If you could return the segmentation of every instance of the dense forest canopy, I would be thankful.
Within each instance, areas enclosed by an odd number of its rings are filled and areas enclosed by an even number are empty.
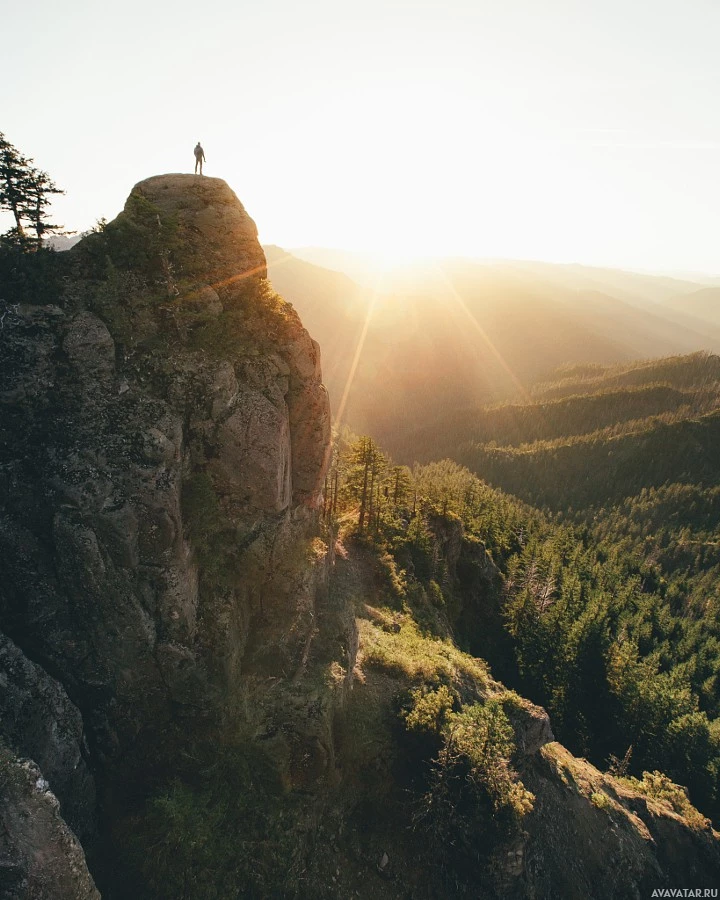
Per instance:
[[[394,465],[370,438],[339,439],[328,483],[327,514],[351,515],[358,534],[391,555],[407,590],[407,579],[423,586],[425,595],[448,611],[455,638],[467,649],[486,658],[509,685],[548,709],[557,737],[573,751],[600,766],[640,777],[643,771],[660,770],[689,789],[692,801],[708,815],[718,816],[718,775],[720,764],[720,549],[717,530],[720,488],[674,482],[658,488],[646,488],[620,504],[607,506],[588,516],[550,516],[495,489],[452,460],[407,468]],[[480,545],[498,572],[497,582],[479,581],[473,553]],[[455,526],[461,535],[462,549],[449,567],[445,535]],[[431,631],[438,625],[426,608],[423,626]]]
[[[487,481],[534,504],[561,512],[576,508],[598,507],[636,495],[642,490],[676,482],[714,485],[720,475],[720,463],[715,449],[720,425],[720,358],[711,354],[695,354],[621,366],[572,366],[558,370],[553,378],[534,385],[532,402],[468,408],[424,425],[406,438],[398,438],[398,457],[404,462],[427,462],[447,455],[462,463]]]

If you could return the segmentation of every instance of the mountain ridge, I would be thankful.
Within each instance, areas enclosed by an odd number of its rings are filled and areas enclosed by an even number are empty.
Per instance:
[[[504,401],[521,402],[533,383],[565,362],[607,364],[679,353],[720,350],[720,331],[671,312],[666,318],[661,303],[635,298],[634,302],[598,293],[584,294],[579,285],[555,287],[552,281],[535,281],[532,272],[506,267],[497,270],[474,263],[432,271],[422,270],[394,293],[390,282],[373,293],[320,268],[297,262],[283,250],[270,257],[270,277],[310,324],[323,348],[327,384],[336,415],[342,403],[343,421],[357,431],[371,433],[392,450],[412,432],[443,413],[449,403],[460,407]],[[677,283],[668,288],[662,280],[663,296],[675,290]],[[377,396],[385,396],[384,404],[374,402]]]

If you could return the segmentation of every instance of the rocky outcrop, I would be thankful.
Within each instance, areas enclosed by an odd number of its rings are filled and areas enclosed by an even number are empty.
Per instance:
[[[150,215],[157,215],[177,227],[183,244],[184,266],[216,283],[225,279],[232,283],[252,276],[267,277],[267,266],[264,252],[258,241],[256,226],[228,184],[221,179],[206,177],[199,178],[188,174],[171,174],[149,178],[136,185],[125,207],[124,214],[131,219],[138,217],[138,199],[145,200],[149,206],[141,207]]]
[[[58,802],[38,767],[31,761],[17,759],[0,745],[0,897],[5,900],[99,900],[100,896],[88,871],[83,851],[78,841],[61,817]]]
[[[234,730],[243,717],[246,670],[294,671],[301,663],[313,626],[313,606],[324,579],[324,557],[310,554],[329,450],[330,408],[321,379],[319,351],[290,307],[270,290],[255,226],[225,181],[171,174],[137,184],[118,219],[74,248],[66,293],[52,306],[20,306],[0,334],[0,554],[4,564],[0,595],[0,626],[14,643],[3,643],[0,661],[13,686],[6,703],[34,711],[24,726],[15,716],[1,726],[37,764],[61,798],[85,769],[79,755],[83,723],[88,752],[106,811],[122,801],[122,782],[148,783],[171,767],[180,747]]]
[[[720,866],[720,841],[708,822],[695,812],[693,822],[676,813],[667,802],[645,797],[626,782],[602,773],[584,760],[575,758],[560,744],[550,743],[543,747],[523,773],[524,781],[536,796],[535,808],[524,824],[525,831],[520,848],[520,864],[506,874],[514,897],[591,897],[603,900],[618,897],[650,897],[655,889],[686,887],[705,889],[716,885]]]
[[[71,702],[62,686],[39,667],[28,660],[10,640],[0,634],[0,718],[3,740],[19,757],[32,759],[38,766],[49,787],[60,802],[64,819],[81,838],[92,836],[95,822],[95,794],[94,783],[86,762],[82,719],[79,711]]]
[[[437,515],[431,517],[429,522],[434,544],[434,553],[443,562],[444,580],[441,587],[455,597],[454,612],[451,622],[455,639],[476,656],[491,662],[494,673],[501,679],[509,674],[508,662],[512,659],[512,648],[504,625],[502,579],[499,571],[485,545],[476,537],[466,532],[459,518]]]

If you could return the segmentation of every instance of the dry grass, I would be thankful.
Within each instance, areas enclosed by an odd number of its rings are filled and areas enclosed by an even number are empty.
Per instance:
[[[360,650],[362,663],[411,680],[429,683],[448,682],[473,682],[479,691],[485,691],[490,681],[486,663],[460,651],[451,642],[423,634],[410,615],[394,613],[389,609],[367,608],[368,618],[359,618]]]

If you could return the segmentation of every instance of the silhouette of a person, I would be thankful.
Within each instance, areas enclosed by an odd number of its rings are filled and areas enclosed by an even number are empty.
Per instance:
[[[198,174],[198,167],[199,169],[199,174],[202,175],[203,174],[202,169],[203,161],[205,161],[205,154],[200,142],[198,142],[194,149],[195,161],[195,174]]]

